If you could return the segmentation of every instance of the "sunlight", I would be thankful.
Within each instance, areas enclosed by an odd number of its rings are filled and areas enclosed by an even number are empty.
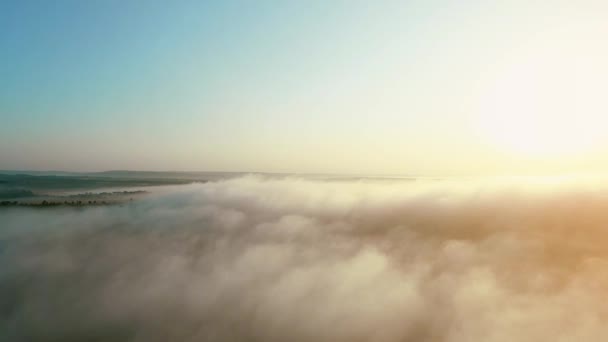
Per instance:
[[[483,140],[503,151],[520,156],[544,159],[568,157],[588,153],[597,148],[602,142],[606,125],[608,121],[606,101],[600,92],[608,74],[606,64],[600,57],[602,53],[589,53],[589,46],[567,46],[561,42],[559,46],[544,44],[540,44],[517,54],[515,58],[507,59],[490,78],[481,97],[478,123],[478,128]]]

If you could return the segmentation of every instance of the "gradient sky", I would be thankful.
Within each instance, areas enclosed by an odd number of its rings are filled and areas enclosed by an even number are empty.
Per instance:
[[[450,174],[604,170],[608,162],[608,143],[603,139],[607,114],[604,96],[607,78],[606,20],[608,6],[601,1],[117,1],[57,1],[0,0],[0,169],[22,169],[92,171],[113,169],[247,171],[398,174]]]

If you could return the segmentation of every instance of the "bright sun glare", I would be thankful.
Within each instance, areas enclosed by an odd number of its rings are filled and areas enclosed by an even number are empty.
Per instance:
[[[603,51],[589,51],[589,46],[576,46],[576,44],[551,46],[551,42],[546,42],[521,51],[512,58],[507,58],[487,82],[481,101],[478,124],[484,140],[503,151],[525,157],[542,158],[560,158],[589,153],[600,144],[608,123],[608,109],[602,89],[606,89],[605,84],[608,75],[606,63],[601,57]]]

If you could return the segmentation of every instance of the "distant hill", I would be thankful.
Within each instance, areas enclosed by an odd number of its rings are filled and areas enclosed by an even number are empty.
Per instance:
[[[92,175],[102,177],[134,178],[141,179],[147,179],[151,178],[158,179],[177,179],[200,180],[204,180],[206,181],[238,177],[247,174],[243,172],[191,172],[169,171],[140,171],[118,170],[112,170],[110,171],[106,171],[93,173],[89,173],[86,175]]]
[[[354,174],[290,173],[247,172],[228,172],[206,171],[147,171],[125,170],[114,170],[95,172],[44,171],[14,170],[0,170],[0,175],[20,175],[43,176],[56,176],[75,177],[104,178],[137,179],[177,180],[210,181],[233,178],[251,174],[256,174],[271,177],[280,177],[293,176],[310,179],[325,180],[411,180],[423,178],[434,178],[429,176],[403,175],[376,175]]]
[[[164,178],[159,175],[155,177],[137,177],[133,174],[132,177],[104,176],[92,174],[66,175],[48,175],[14,174],[0,173],[0,199],[31,197],[39,195],[59,192],[63,191],[86,190],[113,188],[125,188],[151,186],[169,185],[186,184],[194,181],[205,182],[205,179],[169,178]]]
[[[181,180],[206,181],[238,177],[249,173],[246,172],[191,172],[169,171],[143,171],[121,170],[115,170],[96,172],[79,172],[57,171],[40,171],[18,170],[0,170],[0,175],[18,175],[41,176],[79,177],[100,178],[143,179],[149,179],[168,180],[166,179]]]

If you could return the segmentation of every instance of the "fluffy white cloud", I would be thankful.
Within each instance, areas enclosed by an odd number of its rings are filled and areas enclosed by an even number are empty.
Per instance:
[[[169,188],[126,206],[79,209],[7,209],[0,212],[0,341],[377,341],[455,342],[466,341],[598,341],[608,337],[608,308],[603,301],[608,285],[608,199],[603,191],[579,184],[569,187],[483,186],[469,182],[423,181],[368,182],[356,181],[316,181],[292,178],[274,179],[249,176],[225,181]]]

